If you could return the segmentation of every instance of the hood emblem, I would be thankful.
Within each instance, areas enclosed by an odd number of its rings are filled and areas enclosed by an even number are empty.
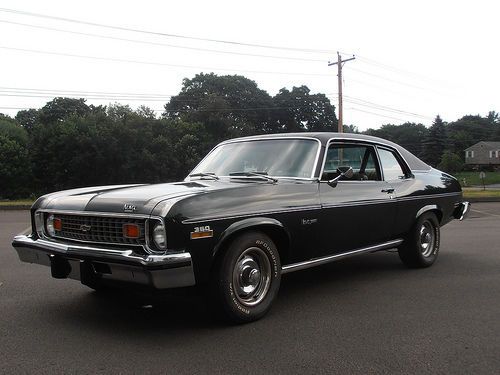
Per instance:
[[[91,226],[86,224],[82,224],[80,227],[80,230],[83,232],[89,232],[91,230]]]
[[[136,206],[132,204],[126,203],[123,208],[124,210],[124,212],[135,212],[136,210]]]

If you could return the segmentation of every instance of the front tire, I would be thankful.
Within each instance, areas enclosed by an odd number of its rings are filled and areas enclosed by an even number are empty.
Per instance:
[[[436,260],[438,256],[440,245],[440,228],[438,220],[434,213],[429,212],[421,215],[412,228],[403,244],[399,247],[398,251],[400,258],[405,265],[411,268],[421,268],[430,267]]]
[[[269,237],[261,232],[252,231],[244,233],[233,240],[217,260],[211,281],[211,302],[216,311],[220,312],[231,321],[238,323],[243,323],[258,320],[268,312],[278,292],[281,279],[281,266],[279,254],[275,245]]]

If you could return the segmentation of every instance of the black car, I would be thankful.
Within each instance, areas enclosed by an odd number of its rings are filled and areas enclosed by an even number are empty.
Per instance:
[[[21,261],[48,265],[54,278],[73,278],[94,289],[139,285],[157,289],[203,286],[216,308],[232,320],[243,322],[258,319],[268,311],[278,292],[282,274],[320,265],[351,256],[396,248],[403,263],[409,267],[428,267],[436,261],[440,244],[440,227],[455,218],[462,219],[468,212],[469,204],[462,201],[461,187],[454,177],[432,168],[403,148],[389,141],[364,135],[332,133],[299,133],[245,137],[222,142],[207,155],[183,182],[147,185],[106,186],[63,191],[41,196],[31,208],[32,234],[15,236],[13,243]]]

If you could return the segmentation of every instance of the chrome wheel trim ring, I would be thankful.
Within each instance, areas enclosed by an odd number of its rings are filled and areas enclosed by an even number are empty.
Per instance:
[[[233,270],[233,277],[234,293],[238,301],[242,304],[250,307],[259,304],[265,297],[269,290],[271,282],[271,263],[267,254],[261,248],[255,247],[249,247],[238,257]]]
[[[419,242],[420,250],[423,256],[426,257],[430,256],[433,252],[435,247],[435,229],[433,225],[430,221],[426,220],[422,224],[420,228],[419,235]]]

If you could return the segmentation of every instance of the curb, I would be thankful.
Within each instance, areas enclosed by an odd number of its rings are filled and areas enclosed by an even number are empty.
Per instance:
[[[0,211],[5,210],[30,210],[31,206],[32,205],[6,205],[4,206],[0,206]]]

